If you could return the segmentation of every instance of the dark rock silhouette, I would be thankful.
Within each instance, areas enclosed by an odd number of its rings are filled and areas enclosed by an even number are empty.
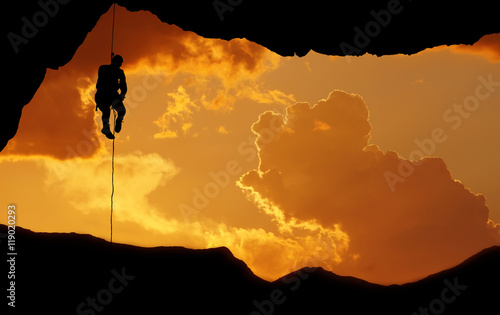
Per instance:
[[[16,227],[16,314],[234,314],[435,314],[498,314],[498,297],[500,293],[500,246],[495,246],[484,250],[455,267],[430,276],[417,282],[400,285],[382,286],[351,277],[340,276],[320,268],[306,267],[272,282],[265,281],[254,275],[244,262],[235,258],[227,248],[196,250],[179,247],[161,247],[147,248],[121,244],[110,246],[109,242],[92,236],[72,233],[37,233]],[[2,252],[6,252],[6,225],[0,225]]]
[[[410,54],[438,45],[472,44],[484,35],[500,32],[500,25],[495,2],[485,0],[469,1],[394,0],[344,1],[331,2],[312,0],[305,3],[300,2],[255,0],[251,1],[206,0],[186,1],[118,0],[117,4],[131,11],[146,10],[156,15],[164,22],[176,25],[205,37],[226,39],[245,38],[260,44],[284,56],[296,55],[302,56],[311,50],[328,55],[360,55],[367,53],[382,55],[401,53]],[[70,61],[73,55],[100,18],[113,5],[111,0],[22,0],[4,2],[4,21],[2,50],[8,63],[4,64],[6,80],[3,104],[0,109],[0,150],[15,135],[23,107],[30,101],[43,80],[47,68],[56,69]]]

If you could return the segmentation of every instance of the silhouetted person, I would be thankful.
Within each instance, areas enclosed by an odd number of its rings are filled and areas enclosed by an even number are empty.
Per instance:
[[[96,86],[97,90],[95,97],[96,105],[102,113],[102,117],[103,127],[101,131],[108,139],[114,139],[114,136],[110,129],[109,119],[110,117],[111,108],[113,108],[117,111],[118,115],[115,126],[115,132],[119,133],[121,129],[123,120],[126,110],[122,101],[125,97],[127,90],[127,86],[124,71],[120,68],[123,62],[123,58],[119,55],[114,55],[110,65],[100,65],[98,72],[98,78]],[[118,92],[120,89],[120,95]]]

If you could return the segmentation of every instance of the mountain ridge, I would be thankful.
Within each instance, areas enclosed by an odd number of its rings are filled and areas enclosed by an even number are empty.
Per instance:
[[[16,303],[15,311],[21,314],[37,313],[64,314],[157,314],[163,311],[168,314],[197,314],[201,313],[266,315],[275,314],[359,314],[382,311],[386,314],[427,314],[437,313],[447,314],[499,314],[495,302],[500,292],[500,246],[494,246],[483,250],[456,266],[407,284],[386,286],[347,276],[341,276],[320,267],[305,267],[270,282],[257,277],[244,262],[235,257],[228,248],[192,249],[176,246],[142,247],[116,243],[111,246],[106,240],[88,234],[35,232],[16,226],[16,277],[15,281]],[[0,233],[6,235],[8,226],[0,225]],[[6,250],[3,237],[1,245]]]

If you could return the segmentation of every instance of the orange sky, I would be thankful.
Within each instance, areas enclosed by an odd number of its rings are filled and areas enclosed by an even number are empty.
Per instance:
[[[206,39],[161,22],[153,15],[143,12],[131,13],[118,7],[114,50],[123,56],[129,89],[125,103],[127,111],[123,129],[116,141],[114,241],[145,246],[178,245],[196,248],[227,246],[259,276],[272,280],[306,265],[318,265],[342,275],[349,275],[384,284],[408,282],[452,266],[488,246],[500,244],[500,186],[500,128],[496,121],[500,115],[500,35],[486,36],[472,47],[457,46],[432,48],[412,56],[367,56],[346,58],[322,56],[313,52],[302,58],[281,57],[256,44],[242,39],[227,41]],[[31,103],[24,109],[18,133],[0,155],[2,203],[18,205],[18,225],[38,231],[60,231],[86,233],[109,239],[110,165],[111,142],[100,133],[100,112],[94,112],[93,96],[98,66],[109,61],[110,19],[109,11],[91,32],[70,63],[56,71],[50,69]]]

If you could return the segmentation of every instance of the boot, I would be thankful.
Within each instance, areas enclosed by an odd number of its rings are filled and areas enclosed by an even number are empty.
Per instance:
[[[115,128],[115,132],[118,133],[121,131],[123,119],[118,118],[116,121]]]
[[[108,124],[104,124],[102,129],[101,131],[107,138],[113,140],[111,139],[115,139],[115,138],[110,129],[109,124],[108,122]]]

